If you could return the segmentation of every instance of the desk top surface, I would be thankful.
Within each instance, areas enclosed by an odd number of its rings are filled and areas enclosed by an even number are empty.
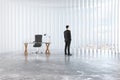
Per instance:
[[[46,44],[50,44],[50,42],[25,42],[28,44],[39,43]]]

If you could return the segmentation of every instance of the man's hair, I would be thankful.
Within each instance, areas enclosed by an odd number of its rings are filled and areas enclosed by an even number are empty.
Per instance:
[[[66,28],[69,28],[69,25],[66,25]]]

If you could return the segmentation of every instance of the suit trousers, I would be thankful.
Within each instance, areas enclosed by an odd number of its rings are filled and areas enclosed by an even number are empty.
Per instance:
[[[66,55],[68,50],[68,56],[70,53],[70,47],[71,41],[65,41],[65,53]]]

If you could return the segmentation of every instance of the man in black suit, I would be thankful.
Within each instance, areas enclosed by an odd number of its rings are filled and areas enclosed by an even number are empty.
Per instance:
[[[66,49],[67,51],[68,49],[68,56],[71,56],[73,54],[70,54],[70,50],[71,38],[71,31],[69,29],[68,31],[69,25],[66,25],[66,30],[64,32],[65,45],[65,55],[67,55]]]

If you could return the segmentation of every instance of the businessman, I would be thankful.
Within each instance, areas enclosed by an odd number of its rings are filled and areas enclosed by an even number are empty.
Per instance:
[[[71,31],[69,29],[69,25],[66,25],[66,30],[64,32],[65,45],[65,55],[69,54],[68,55],[68,56],[72,56],[72,54],[70,54],[70,50],[71,38]],[[68,54],[67,52],[68,50]]]

